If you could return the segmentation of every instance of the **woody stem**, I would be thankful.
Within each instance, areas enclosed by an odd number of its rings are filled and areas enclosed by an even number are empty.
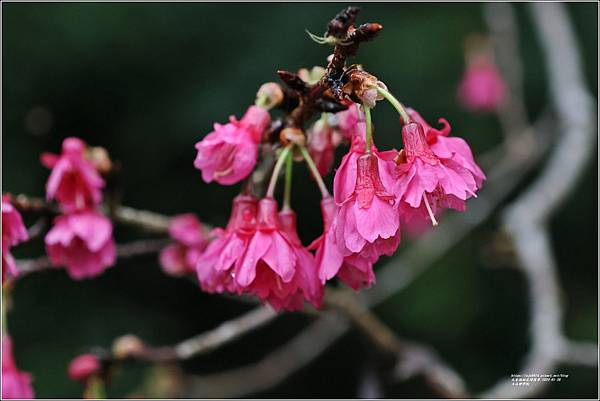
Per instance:
[[[366,135],[365,146],[366,144],[365,152],[367,153],[371,153],[372,143],[373,142],[372,135],[371,109],[367,106],[363,105],[365,115],[366,129]]]
[[[329,197],[330,195],[315,164],[305,146],[300,146],[300,149],[303,156],[321,192],[323,198]]]
[[[291,152],[287,154],[286,160],[285,183],[284,190],[283,209],[290,209],[291,203],[291,197],[292,179],[293,157]]]
[[[274,192],[278,177],[282,167],[287,158],[287,154],[288,155],[292,148],[293,144],[290,144],[285,147],[280,154],[278,159],[274,167],[272,175],[269,184],[266,194],[267,198],[268,197],[274,198]]]
[[[410,118],[406,110],[400,101],[397,100],[391,93],[386,90],[378,86],[374,88],[387,100],[391,103],[393,107],[397,110],[401,117],[402,123],[406,124],[410,122]]]

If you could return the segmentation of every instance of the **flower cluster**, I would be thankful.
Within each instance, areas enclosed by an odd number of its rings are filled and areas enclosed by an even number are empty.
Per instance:
[[[30,399],[34,397],[34,392],[31,383],[31,375],[18,369],[13,356],[13,346],[11,337],[5,333],[2,337],[2,399]]]
[[[102,200],[102,189],[105,184],[94,163],[86,153],[86,144],[78,138],[70,137],[63,141],[61,155],[45,153],[40,157],[43,165],[52,170],[46,185],[47,200],[57,200],[63,213],[55,218],[54,225],[45,238],[46,250],[54,266],[64,266],[71,278],[79,280],[96,276],[115,263],[116,251],[112,233],[112,222],[98,211],[98,207]]]
[[[10,248],[28,239],[28,234],[20,214],[16,208],[12,205],[10,196],[2,195],[2,283],[8,276],[15,277],[19,274],[15,261],[10,251]]]
[[[208,236],[204,231],[202,224],[193,214],[184,214],[172,218],[169,227],[169,234],[176,242],[164,248],[160,253],[159,257],[160,263],[165,273],[174,276],[182,276],[191,273],[195,273],[195,267],[198,259],[208,245]]]
[[[370,79],[362,85],[358,104],[347,97],[342,102],[344,110],[337,113],[324,113],[305,131],[295,128],[280,133],[281,148],[267,192],[263,197],[256,197],[245,184],[242,193],[234,199],[230,220],[225,228],[213,230],[214,239],[196,259],[196,273],[202,289],[208,292],[254,295],[277,309],[298,310],[307,301],[317,308],[321,305],[326,282],[336,277],[354,290],[370,287],[375,281],[374,265],[382,255],[392,255],[399,245],[401,225],[436,224],[442,209],[465,210],[465,200],[475,196],[486,177],[475,162],[470,148],[462,138],[449,136],[451,128],[446,119],[440,119],[441,129],[430,126],[415,110],[403,106],[389,93],[384,85],[368,74],[357,74]],[[251,107],[239,123],[232,117],[230,124],[223,126],[215,124],[215,129],[196,145],[198,155],[194,164],[201,170],[204,180],[230,184],[249,177],[257,162],[259,145],[271,139],[267,129],[269,112],[256,105]],[[323,233],[308,246],[303,246],[296,231],[296,217],[289,203],[290,173],[295,151],[304,157],[322,193],[321,209],[323,221]],[[369,108],[384,98],[390,100],[400,113],[402,148],[380,151],[375,147]],[[336,148],[349,143],[349,151],[342,159],[335,173],[332,197],[321,178],[333,168]],[[273,190],[283,163],[290,165],[286,172],[286,190],[282,209],[273,196]],[[314,83],[319,79],[302,70],[299,76]]]

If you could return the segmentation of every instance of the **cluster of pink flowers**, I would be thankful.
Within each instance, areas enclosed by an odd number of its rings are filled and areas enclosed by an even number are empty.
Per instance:
[[[322,183],[320,176],[328,173],[333,165],[335,148],[349,142],[350,148],[335,172],[333,198],[324,189],[322,202],[323,234],[306,247],[302,245],[296,230],[296,215],[287,203],[280,211],[270,192],[260,200],[245,191],[234,199],[230,220],[226,228],[212,230],[214,239],[196,259],[195,267],[201,288],[206,292],[251,294],[272,305],[276,309],[298,310],[307,301],[318,308],[322,301],[326,282],[336,277],[355,290],[369,287],[376,281],[373,266],[382,255],[392,255],[400,244],[400,225],[427,222],[437,226],[436,216],[444,209],[464,210],[466,200],[475,195],[485,179],[485,175],[475,162],[470,148],[462,138],[450,136],[450,124],[441,118],[442,129],[431,127],[415,110],[406,109],[409,121],[402,121],[403,150],[379,151],[375,145],[367,146],[367,129],[364,114],[355,103],[348,101],[348,110],[332,115],[324,115],[307,130],[308,163],[314,165],[313,177]],[[256,162],[261,137],[270,119],[267,112],[253,105],[239,123],[232,117],[230,123],[224,126],[215,124],[215,130],[195,146],[199,151],[194,165],[201,170],[204,180],[231,184],[249,176]]]
[[[45,237],[46,250],[54,266],[64,266],[72,279],[81,279],[95,277],[115,263],[116,251],[112,233],[112,222],[97,210],[102,200],[102,191],[104,181],[94,165],[86,156],[86,144],[78,138],[70,137],[63,141],[61,155],[44,153],[41,158],[42,163],[48,168],[52,170],[46,185],[47,200],[58,200],[62,214],[55,218],[54,225]]]
[[[7,334],[3,334],[2,339],[2,399],[29,399],[34,398],[34,392],[31,383],[31,375],[18,369],[13,356],[13,346],[11,337]]]
[[[192,214],[184,214],[172,218],[169,227],[169,235],[177,242],[164,248],[161,252],[159,256],[160,263],[166,273],[173,276],[181,276],[192,273],[196,271],[195,267],[198,259],[207,247],[209,240],[200,221]]]
[[[8,277],[17,277],[19,273],[14,259],[10,251],[10,248],[28,239],[28,234],[20,214],[11,203],[11,199],[9,195],[3,195],[2,198],[2,283]]]

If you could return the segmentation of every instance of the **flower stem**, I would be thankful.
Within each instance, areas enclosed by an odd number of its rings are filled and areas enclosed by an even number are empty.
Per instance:
[[[365,115],[366,129],[366,138],[365,142],[366,146],[365,151],[367,153],[371,153],[372,143],[373,142],[372,135],[371,109],[365,105],[363,105]]]
[[[301,146],[300,149],[303,156],[321,192],[323,198],[329,197],[330,195],[315,164],[305,146]]]
[[[285,181],[284,192],[283,209],[291,209],[291,199],[292,179],[293,157],[292,151],[287,155],[286,162]]]
[[[387,100],[391,103],[393,107],[397,110],[401,117],[403,125],[411,121],[409,115],[404,107],[391,93],[386,90],[382,88],[377,86],[375,87],[380,94]]]
[[[273,198],[275,188],[279,174],[283,165],[286,160],[287,156],[290,152],[292,148],[293,144],[290,144],[285,147],[280,154],[278,159],[274,167],[267,191],[266,196]]]

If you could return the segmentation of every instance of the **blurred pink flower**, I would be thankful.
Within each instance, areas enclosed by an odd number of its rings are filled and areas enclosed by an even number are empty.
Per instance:
[[[320,174],[324,176],[330,171],[334,161],[334,154],[336,146],[333,139],[334,132],[333,128],[323,119],[318,119],[308,131],[307,135],[308,139],[307,143],[310,155],[315,163]]]
[[[85,210],[66,214],[57,217],[52,228],[45,237],[46,250],[53,265],[65,267],[70,277],[76,280],[98,276],[107,268],[115,263],[116,255],[115,245],[112,236],[112,223],[108,218],[93,210]]]
[[[14,361],[12,345],[12,338],[7,334],[3,334],[2,339],[2,399],[31,399],[35,397],[31,382],[31,375],[18,369]]]
[[[375,275],[373,271],[373,264],[374,262],[357,253],[345,256],[339,251],[335,235],[335,219],[337,212],[337,206],[333,198],[324,198],[321,202],[321,208],[324,228],[322,235],[313,241],[309,248],[316,250],[315,256],[319,279],[323,285],[329,280],[337,275],[342,281],[355,290],[358,291],[361,287],[368,288],[375,282]]]
[[[102,189],[105,183],[95,168],[92,162],[85,158],[85,143],[78,138],[70,137],[63,141],[61,154],[57,155],[49,153],[43,153],[41,157],[42,164],[51,169],[51,173],[46,184],[47,200],[58,199],[64,211],[81,210],[96,205],[102,201]]]
[[[14,246],[28,239],[28,233],[23,223],[21,215],[15,207],[10,203],[10,196],[6,195],[2,195],[2,282],[4,282],[7,274],[13,277],[17,277],[19,273],[14,259],[10,252],[10,247]]]
[[[207,135],[199,142],[195,146],[198,152],[193,166],[202,171],[203,180],[208,183],[214,180],[223,185],[232,185],[247,177],[253,169],[256,163],[259,144],[264,130],[270,122],[269,112],[258,106],[251,106],[239,122],[234,116],[230,116],[230,122],[224,125],[214,123],[214,130]]]
[[[71,361],[68,368],[68,376],[70,380],[77,381],[85,381],[94,375],[99,373],[101,368],[101,364],[97,356],[93,354],[87,353],[78,356]]]
[[[175,276],[180,276],[196,272],[196,264],[198,259],[206,248],[208,244],[208,236],[204,233],[201,222],[192,214],[184,214],[175,217],[170,221],[169,230],[170,235],[177,243],[169,245],[160,252],[159,258],[161,266],[166,273]]]
[[[489,56],[483,55],[478,55],[470,58],[458,87],[458,95],[459,99],[465,108],[472,111],[494,112],[501,105],[505,98],[506,86],[496,66]]]

